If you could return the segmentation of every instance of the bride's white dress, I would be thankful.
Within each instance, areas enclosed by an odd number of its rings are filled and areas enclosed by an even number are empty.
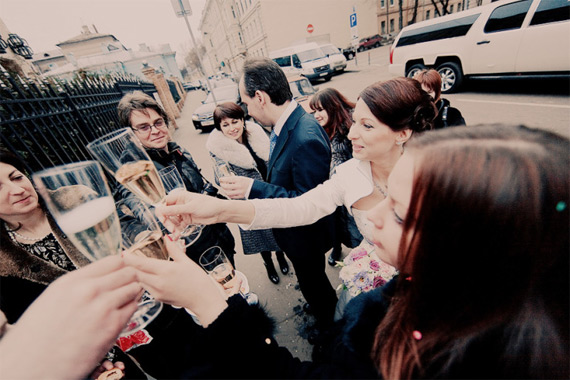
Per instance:
[[[375,252],[375,247],[372,241],[372,235],[373,227],[371,222],[367,218],[366,213],[368,212],[352,208],[354,219],[359,230],[364,238],[359,246],[353,249],[344,259],[341,263],[342,268],[339,274],[342,283],[340,287],[341,291],[335,315],[335,319],[340,319],[347,303],[353,298],[359,294],[373,289],[383,285],[391,279],[397,272],[395,268],[379,259]]]

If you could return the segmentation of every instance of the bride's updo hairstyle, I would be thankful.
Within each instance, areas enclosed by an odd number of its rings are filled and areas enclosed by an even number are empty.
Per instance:
[[[437,111],[429,96],[421,87],[420,83],[414,79],[399,77],[383,82],[377,82],[365,88],[359,96],[377,119],[391,128],[395,132],[409,129],[416,133],[432,129],[433,124],[433,120],[437,115]]]

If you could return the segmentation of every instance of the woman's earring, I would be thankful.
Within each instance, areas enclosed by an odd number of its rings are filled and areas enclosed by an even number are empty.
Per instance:
[[[399,141],[396,141],[396,145],[401,146],[402,146],[403,142]]]

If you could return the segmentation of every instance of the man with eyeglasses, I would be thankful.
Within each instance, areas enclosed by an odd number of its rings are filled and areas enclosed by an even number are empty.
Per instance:
[[[182,176],[186,189],[191,192],[203,193],[215,196],[217,192],[216,188],[204,178],[189,152],[170,140],[167,115],[163,108],[151,97],[140,91],[135,91],[125,95],[118,104],[118,113],[121,125],[130,126],[146,150],[158,170],[168,166],[175,166]],[[189,340],[195,325],[184,309],[175,309],[165,304],[158,318],[150,323],[145,330],[152,338],[148,344],[133,348],[128,352],[140,363],[143,370],[155,378],[179,378],[182,363],[188,360],[184,345],[187,341],[180,336],[186,336]],[[186,255],[199,264],[199,256],[207,249],[213,246],[220,246],[234,266],[235,241],[226,224],[222,223],[204,227],[198,239],[186,249]],[[121,186],[120,195],[135,214],[137,213],[138,198],[128,190]]]

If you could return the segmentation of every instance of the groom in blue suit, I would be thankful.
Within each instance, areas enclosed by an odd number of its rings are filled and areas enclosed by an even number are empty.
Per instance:
[[[258,198],[291,198],[301,195],[328,179],[330,166],[331,152],[328,136],[312,115],[308,113],[292,99],[292,94],[285,74],[275,62],[266,58],[253,58],[245,62],[239,88],[241,99],[247,105],[249,114],[260,124],[273,127],[271,136],[270,157],[267,169],[267,183],[243,177],[238,181],[241,185],[237,192],[234,187],[233,197]],[[273,229],[274,235],[278,244],[293,264],[299,283],[300,289],[317,320],[317,326],[322,329],[328,328],[332,322],[337,299],[336,294],[325,272],[325,262],[324,255],[332,246],[333,219],[330,215],[311,225],[291,228]]]

